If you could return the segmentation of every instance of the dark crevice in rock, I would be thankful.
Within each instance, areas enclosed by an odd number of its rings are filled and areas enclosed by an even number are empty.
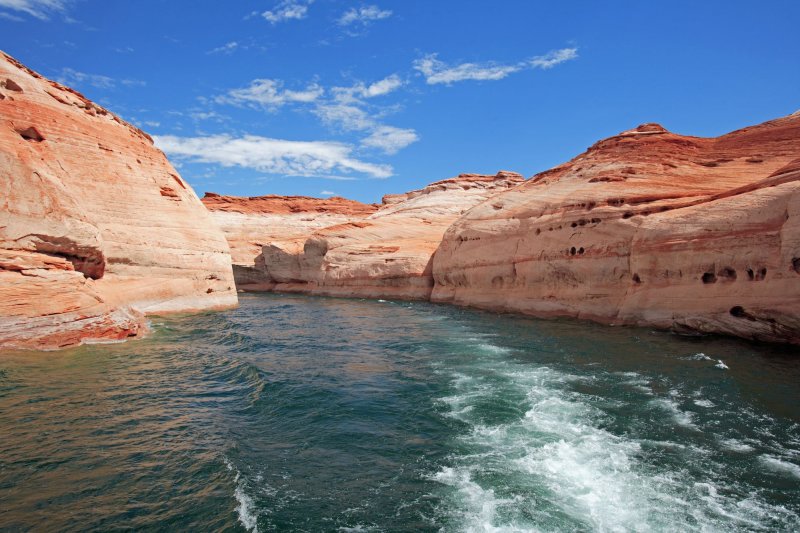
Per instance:
[[[21,86],[20,86],[14,81],[9,78],[5,80],[5,88],[11,91],[19,92],[23,92],[23,90]]]
[[[715,283],[717,280],[717,276],[712,272],[707,272],[705,273],[704,273],[701,279],[704,284],[708,284]]]
[[[34,127],[30,125],[30,127],[23,129],[18,129],[17,131],[20,136],[27,141],[40,142],[44,141],[45,139],[41,133]]]

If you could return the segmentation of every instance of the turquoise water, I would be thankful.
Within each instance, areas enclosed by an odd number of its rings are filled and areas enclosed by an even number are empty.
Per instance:
[[[55,353],[5,352],[0,359],[0,530],[379,531],[788,531],[800,529],[800,357],[797,349],[757,345],[718,337],[689,338],[643,329],[607,328],[584,323],[534,320],[427,304],[244,294],[239,308],[225,313],[153,319],[154,333],[145,340],[109,345],[96,345]]]

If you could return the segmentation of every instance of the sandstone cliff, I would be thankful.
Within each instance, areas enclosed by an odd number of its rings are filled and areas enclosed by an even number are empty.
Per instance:
[[[246,290],[271,289],[275,283],[265,276],[263,270],[254,268],[263,246],[267,243],[293,253],[302,248],[302,243],[316,230],[363,219],[376,211],[377,206],[337,197],[322,199],[298,196],[278,196],[238,197],[207,193],[201,200],[211,213],[213,220],[223,231],[230,245],[235,279],[238,288]]]
[[[539,174],[521,186],[499,194],[470,210],[447,231],[433,264],[435,283],[432,300],[546,317],[555,316],[585,318],[605,323],[645,325],[682,330],[726,333],[754,339],[800,343],[800,114],[796,114],[715,138],[701,138],[676,135],[655,124],[647,124],[602,141],[568,163]]]
[[[143,326],[142,314],[232,307],[237,301],[232,276],[228,244],[193,191],[178,175],[162,153],[154,147],[149,136],[74,91],[46,79],[0,51],[0,347],[56,348],[88,341],[119,339],[138,334]]]
[[[499,192],[523,182],[522,176],[509,172],[501,172],[494,176],[467,174],[434,183],[422,189],[404,194],[386,196],[382,207],[366,218],[318,230],[306,239],[299,239],[290,244],[285,242],[265,244],[257,268],[276,284],[275,290],[340,296],[383,297],[411,299],[428,299],[433,285],[432,272],[432,258],[446,229],[469,208]]]

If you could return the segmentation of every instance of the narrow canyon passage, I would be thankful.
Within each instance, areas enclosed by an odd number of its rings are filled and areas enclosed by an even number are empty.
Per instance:
[[[139,530],[448,531],[594,530],[711,531],[794,530],[800,528],[800,423],[797,413],[800,366],[795,347],[768,346],[714,336],[690,338],[646,329],[612,328],[568,321],[544,321],[420,303],[244,294],[239,309],[196,316],[152,318],[153,334],[142,340],[120,344],[90,345],[55,353],[4,352],[0,364],[0,519],[10,529],[86,530],[128,527]]]

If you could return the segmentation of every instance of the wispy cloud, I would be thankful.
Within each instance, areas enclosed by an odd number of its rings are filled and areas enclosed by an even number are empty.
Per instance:
[[[58,82],[68,86],[90,86],[101,89],[114,89],[117,85],[132,86],[143,86],[147,83],[140,80],[128,79],[116,80],[105,75],[93,74],[82,72],[69,68],[63,68],[59,76],[56,78]]]
[[[216,97],[215,102],[223,104],[246,105],[259,106],[270,110],[274,110],[289,103],[308,103],[316,101],[323,95],[325,89],[314,83],[310,84],[303,90],[288,90],[283,88],[284,83],[280,80],[264,79],[257,79],[252,81],[248,87],[230,90],[227,94]]]
[[[239,43],[235,41],[232,41],[208,51],[207,54],[230,54],[234,52],[239,47]]]
[[[352,8],[345,12],[338,20],[338,24],[342,26],[349,26],[355,24],[366,26],[375,21],[385,19],[391,16],[393,12],[389,10],[384,10],[375,5],[370,5],[357,8]]]
[[[386,95],[397,90],[403,86],[404,82],[397,74],[393,74],[385,78],[370,84],[359,82],[349,87],[335,87],[331,90],[339,101],[361,98],[372,98]]]
[[[362,140],[361,145],[365,147],[377,148],[388,154],[394,154],[411,144],[418,141],[419,137],[414,129],[404,129],[391,126],[377,126],[369,136]]]
[[[285,105],[305,106],[327,126],[340,132],[366,132],[370,135],[361,142],[362,146],[382,149],[387,153],[392,154],[418,139],[414,130],[397,128],[383,125],[380,120],[381,114],[387,112],[385,107],[372,104],[369,100],[384,96],[398,90],[405,83],[399,75],[393,74],[370,84],[360,81],[348,86],[336,86],[326,89],[317,83],[312,83],[299,90],[285,89],[283,81],[270,79],[255,79],[245,88],[233,89],[213,99],[214,103],[262,108],[273,113]]]
[[[338,193],[332,191],[326,190],[324,190],[320,192],[320,195],[325,196],[334,196]]]
[[[374,164],[356,159],[351,156],[354,147],[347,144],[323,141],[294,141],[275,139],[251,135],[235,138],[228,135],[215,135],[199,137],[154,136],[156,146],[174,157],[195,162],[217,164],[227,167],[236,166],[256,170],[260,172],[290,176],[326,177],[334,172],[362,174],[377,178],[386,178],[392,175],[392,168],[387,165]]]
[[[306,18],[309,6],[314,0],[282,0],[271,10],[262,13],[262,17],[274,25],[289,20],[298,20]]]
[[[437,54],[430,54],[413,62],[414,69],[422,73],[428,84],[451,84],[455,82],[469,80],[499,80],[519,71],[536,68],[548,69],[565,61],[577,58],[577,48],[567,48],[552,51],[542,56],[537,56],[529,60],[513,64],[481,63],[467,63],[451,66],[438,59]]]
[[[65,13],[69,3],[68,0],[0,0],[0,9],[6,9],[27,14],[41,20],[48,20],[53,14]],[[9,14],[0,12],[3,18],[20,21],[22,19]]]
[[[537,56],[530,60],[530,65],[535,68],[547,69],[569,60],[575,59],[578,57],[577,52],[577,48],[564,48],[566,49],[554,50],[542,56]]]

